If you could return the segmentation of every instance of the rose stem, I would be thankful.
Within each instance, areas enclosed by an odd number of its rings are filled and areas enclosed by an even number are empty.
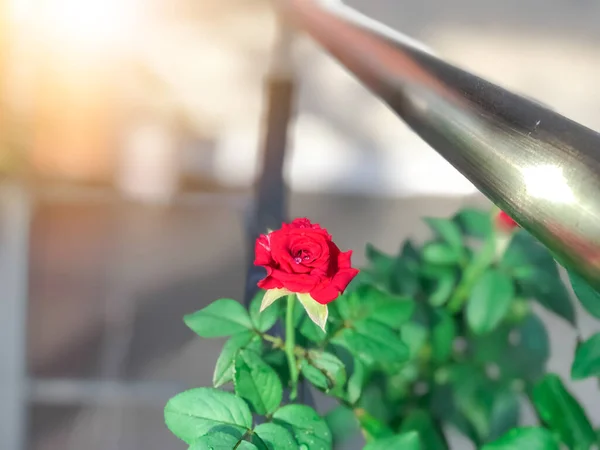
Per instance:
[[[290,400],[295,400],[297,395],[298,371],[296,360],[294,352],[295,348],[295,330],[293,325],[294,313],[294,308],[296,300],[296,294],[287,295],[286,321],[285,326],[286,337],[285,346],[285,352],[287,356],[290,373],[291,389],[290,396]]]

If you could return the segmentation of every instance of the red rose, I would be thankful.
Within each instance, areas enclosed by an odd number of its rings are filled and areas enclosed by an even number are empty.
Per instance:
[[[503,231],[511,231],[515,228],[520,227],[508,214],[503,211],[499,211],[501,212],[496,216],[496,227]]]
[[[357,275],[359,271],[351,267],[351,257],[352,251],[342,252],[332,240],[331,235],[317,224],[312,224],[307,218],[299,218],[289,224],[283,223],[281,229],[262,235],[256,240],[254,265],[263,266],[267,271],[267,276],[257,284],[264,290],[282,289],[295,293],[308,294],[319,303],[324,305],[334,300],[342,293],[353,278]]]

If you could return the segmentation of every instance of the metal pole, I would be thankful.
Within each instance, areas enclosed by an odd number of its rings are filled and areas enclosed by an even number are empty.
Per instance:
[[[0,187],[0,286],[2,286],[2,299],[0,307],[0,441],[2,450],[24,450],[26,442],[27,379],[26,366],[26,355],[29,253],[30,218],[31,214],[29,197],[24,187],[14,184]]]
[[[259,234],[265,233],[268,228],[277,229],[286,218],[287,212],[287,188],[284,178],[284,166],[289,128],[293,113],[292,108],[295,89],[292,59],[293,31],[278,15],[278,34],[273,54],[271,67],[266,79],[267,109],[266,130],[263,143],[262,164],[262,171],[256,187],[255,197],[247,224],[247,243],[248,265],[244,301],[247,306],[257,291],[257,283],[264,275],[263,269],[253,266],[254,252],[254,244]],[[301,382],[297,400],[310,405],[314,403],[307,382]],[[273,333],[281,336],[284,332],[277,324]]]
[[[279,32],[273,53],[272,64],[266,80],[267,107],[266,126],[263,144],[261,173],[256,186],[255,197],[252,203],[247,225],[247,244],[248,262],[247,281],[244,301],[248,304],[257,291],[257,283],[264,275],[263,270],[253,266],[254,244],[259,234],[265,233],[268,228],[277,229],[285,219],[287,207],[287,189],[284,179],[284,163],[286,151],[289,124],[292,117],[292,105],[295,88],[291,58],[292,32],[283,22],[279,21]]]
[[[308,33],[377,95],[417,133],[499,207],[505,210],[552,251],[560,262],[584,276],[591,284],[600,290],[600,154],[600,134],[568,119],[536,103],[453,66],[434,56],[420,44],[370,19],[338,2],[313,0],[280,0],[280,4],[290,22]]]

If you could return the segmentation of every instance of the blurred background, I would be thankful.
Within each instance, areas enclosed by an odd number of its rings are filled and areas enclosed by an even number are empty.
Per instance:
[[[269,0],[0,0],[0,201],[0,276],[4,297],[0,302],[0,449],[7,450],[160,450],[185,448],[163,426],[162,409],[169,396],[188,387],[209,385],[222,342],[196,339],[180,318],[219,297],[243,297],[246,270],[245,215],[259,169],[265,110],[263,83],[272,59],[276,27]],[[361,266],[366,241],[394,251],[405,238],[426,236],[420,216],[447,216],[463,205],[489,205],[470,184],[311,41],[300,36],[293,47],[294,74],[298,84],[284,174],[291,189],[290,216],[307,216],[327,227],[342,248],[355,248],[356,263]],[[508,0],[501,2],[474,0],[353,0],[346,2],[366,14],[427,44],[444,58],[505,87],[534,98],[586,126],[600,131],[600,2],[593,0]],[[551,331],[553,354],[549,369],[568,375],[576,335],[566,325],[542,312]],[[570,385],[599,426],[600,405],[589,392],[597,389],[592,380]],[[597,325],[581,315],[580,332],[586,338]],[[471,449],[456,436],[457,449]]]

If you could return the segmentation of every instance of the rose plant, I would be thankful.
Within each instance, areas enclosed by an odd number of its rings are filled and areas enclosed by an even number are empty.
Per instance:
[[[353,437],[362,435],[366,443],[363,449],[449,450],[446,432],[451,426],[470,439],[476,448],[487,450],[588,450],[599,447],[599,439],[585,412],[557,375],[545,371],[550,351],[548,333],[536,311],[541,306],[576,327],[575,309],[552,255],[505,213],[465,209],[449,219],[426,218],[434,236],[420,246],[408,240],[394,256],[367,245],[366,253],[369,264],[359,272],[351,263],[351,251],[341,251],[325,228],[301,218],[257,238],[254,263],[265,268],[265,276],[259,283],[260,291],[247,309],[234,299],[221,299],[184,318],[188,327],[203,338],[228,338],[216,363],[212,387],[200,387],[176,395],[165,407],[166,426],[193,450],[324,450],[357,447]],[[574,380],[600,376],[600,333],[577,345],[570,378]],[[600,295],[574,273],[569,275],[575,292],[588,312],[600,319]],[[318,412],[311,406],[297,402],[299,382],[311,384],[313,391],[336,400],[333,408]],[[520,412],[526,401],[534,408],[540,421],[536,426],[520,427]],[[279,320],[285,327],[285,337],[270,332]]]

